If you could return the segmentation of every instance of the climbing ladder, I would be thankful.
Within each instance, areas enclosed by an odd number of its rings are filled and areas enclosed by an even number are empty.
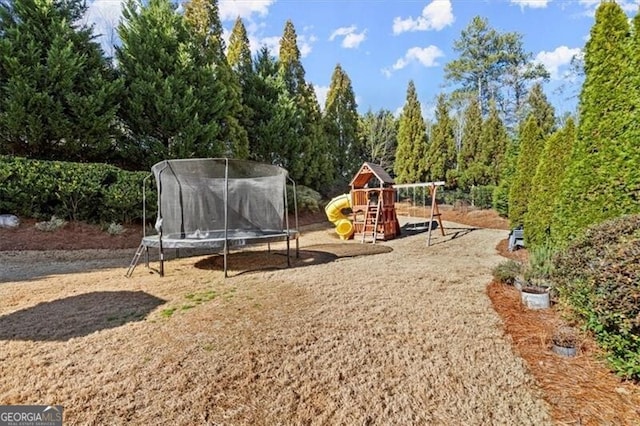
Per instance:
[[[126,278],[130,278],[134,271],[138,263],[141,256],[145,249],[145,247],[143,243],[142,242],[136,251],[127,271],[125,275]]]
[[[382,196],[380,195],[376,204],[369,204],[366,211],[363,225],[362,230],[362,243],[366,242],[367,235],[370,235],[372,239],[372,243],[375,244],[377,238],[379,219],[381,209],[382,205]]]

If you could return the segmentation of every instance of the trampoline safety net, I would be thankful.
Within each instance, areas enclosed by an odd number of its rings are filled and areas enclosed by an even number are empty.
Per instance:
[[[298,251],[298,231],[290,228],[288,220],[287,180],[291,181],[286,170],[280,167],[251,161],[221,158],[165,160],[156,164],[151,169],[156,181],[158,198],[156,227],[159,231],[159,235],[145,236],[127,274],[131,275],[143,248],[156,247],[160,249],[160,274],[163,275],[163,248],[207,248],[224,249],[224,270],[227,275],[227,251],[230,247],[287,240],[287,259],[289,265],[289,239],[296,239],[296,255]],[[295,183],[293,193],[295,198]],[[295,199],[290,202],[295,205]]]
[[[158,193],[158,217],[161,221],[163,236],[172,239],[197,238],[206,232],[235,231],[256,231],[263,232],[282,231],[285,227],[286,208],[285,204],[287,171],[277,166],[241,160],[221,159],[191,159],[187,160],[168,160],[158,163],[151,168],[156,180]]]

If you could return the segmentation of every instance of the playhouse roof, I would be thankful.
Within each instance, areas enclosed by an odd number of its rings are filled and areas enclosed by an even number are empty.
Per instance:
[[[369,181],[373,177],[377,178],[380,183],[380,187],[386,184],[391,185],[395,184],[390,175],[379,165],[373,163],[365,162],[361,167],[352,180],[350,184],[353,188],[363,188]]]

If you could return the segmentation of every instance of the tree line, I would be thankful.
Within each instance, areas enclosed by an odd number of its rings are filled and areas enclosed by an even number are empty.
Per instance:
[[[343,189],[364,160],[380,164],[400,182],[446,181],[448,187],[467,191],[475,187],[488,187],[493,193],[493,206],[515,226],[526,225],[533,242],[551,237],[554,225],[564,237],[587,224],[632,209],[637,203],[637,159],[635,131],[637,72],[637,17],[632,30],[616,2],[604,2],[598,12],[584,60],[585,80],[577,119],[557,116],[542,89],[549,74],[523,47],[522,34],[494,30],[486,18],[474,17],[453,45],[458,56],[445,65],[445,82],[453,89],[436,97],[434,119],[426,119],[414,82],[408,82],[405,104],[398,117],[386,109],[359,114],[350,78],[340,64],[335,65],[325,105],[321,108],[312,85],[306,78],[293,22],[285,22],[277,58],[265,45],[252,55],[244,22],[238,17],[226,47],[216,0],[189,0],[181,13],[169,0],[127,0],[117,31],[121,44],[115,47],[115,58],[107,58],[96,41],[92,28],[78,23],[87,8],[80,0],[12,0],[0,6],[0,153],[38,159],[111,163],[127,169],[146,170],[157,161],[169,158],[229,156],[276,164],[286,168],[295,181],[328,195]],[[617,8],[620,22],[604,27],[604,11]],[[602,204],[586,202],[594,193],[601,194]],[[615,54],[599,39],[617,43]],[[592,209],[585,215],[577,214],[580,208]],[[587,180],[585,170],[598,171]]]

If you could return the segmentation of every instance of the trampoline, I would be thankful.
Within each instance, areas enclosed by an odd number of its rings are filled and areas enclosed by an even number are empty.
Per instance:
[[[227,278],[227,256],[230,249],[282,241],[286,241],[287,265],[290,266],[290,240],[296,240],[296,256],[299,256],[299,238],[295,182],[290,179],[286,170],[278,166],[249,161],[223,158],[189,159],[166,160],[155,164],[151,169],[156,182],[158,198],[156,225],[157,235],[144,235],[126,276],[131,275],[143,251],[155,248],[159,249],[160,275],[164,276],[164,250],[169,249],[208,249],[221,251],[224,257],[224,274]],[[292,186],[295,225],[290,227],[288,214],[287,181]]]

